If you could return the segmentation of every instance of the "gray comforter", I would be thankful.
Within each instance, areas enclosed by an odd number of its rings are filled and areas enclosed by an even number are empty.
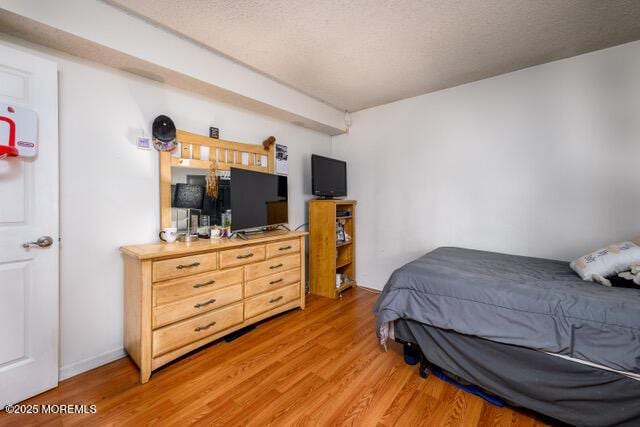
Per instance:
[[[451,247],[442,247],[396,270],[391,276],[374,308],[377,318],[378,332],[391,321],[398,319],[410,319],[429,325],[495,341],[569,356],[624,371],[640,373],[640,290],[634,289],[610,288],[581,280],[570,268],[567,262],[509,255]]]

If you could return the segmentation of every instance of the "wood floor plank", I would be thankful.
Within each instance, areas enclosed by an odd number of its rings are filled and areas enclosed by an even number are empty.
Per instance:
[[[408,370],[410,374],[407,379],[402,388],[394,397],[393,401],[389,404],[384,413],[377,422],[377,426],[389,426],[396,425],[400,417],[407,412],[407,408],[415,400],[417,396],[421,394],[426,382],[426,381],[414,373]]]
[[[306,311],[295,310],[259,324],[256,329],[230,343],[219,341],[185,356],[155,372],[148,384],[139,385],[137,368],[127,357],[64,381],[55,389],[23,402],[27,404],[96,404],[97,414],[70,415],[52,414],[16,415],[0,412],[0,426],[153,425],[169,426],[198,425],[322,425],[403,426],[407,425],[444,426],[545,426],[536,415],[510,408],[497,408],[432,376],[425,380],[418,376],[417,367],[404,364],[400,345],[392,343],[386,353],[376,340],[372,307],[378,295],[358,288],[345,292],[342,300],[308,296]]]
[[[381,420],[388,409],[410,379],[415,377],[415,373],[405,369],[400,363],[404,363],[400,359],[397,364],[393,365],[393,368],[386,373],[385,377],[374,386],[379,388],[379,391],[373,395],[367,412],[363,414],[361,424],[364,425],[375,425]]]

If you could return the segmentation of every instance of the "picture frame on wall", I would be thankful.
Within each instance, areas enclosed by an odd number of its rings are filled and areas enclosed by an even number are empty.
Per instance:
[[[288,149],[286,145],[276,144],[275,153],[275,170],[276,174],[283,175],[288,175]]]

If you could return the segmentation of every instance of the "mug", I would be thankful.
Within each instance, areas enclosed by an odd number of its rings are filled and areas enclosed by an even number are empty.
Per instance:
[[[177,228],[173,227],[171,228],[164,228],[160,231],[159,236],[160,239],[166,242],[171,243],[175,242],[177,237]]]
[[[215,227],[210,230],[210,238],[213,239],[220,239],[222,236],[222,229],[218,228],[219,227]]]

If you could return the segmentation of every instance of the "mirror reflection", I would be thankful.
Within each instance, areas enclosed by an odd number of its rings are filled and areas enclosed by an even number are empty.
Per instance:
[[[216,225],[225,226],[226,215],[231,208],[230,203],[230,179],[226,176],[217,175],[218,193],[216,198],[210,197],[206,190],[206,181],[209,170],[201,169],[177,167],[172,167],[171,175],[172,179],[171,192],[172,224],[180,230],[187,230],[192,234],[197,234],[197,228],[208,228]]]

